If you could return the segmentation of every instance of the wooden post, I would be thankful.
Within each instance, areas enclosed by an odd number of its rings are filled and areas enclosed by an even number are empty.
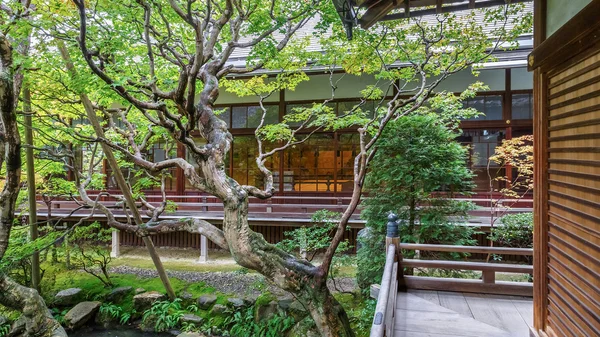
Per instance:
[[[31,100],[31,94],[29,84],[25,83],[23,87],[23,97],[24,125],[25,141],[27,145],[26,152],[27,178],[29,209],[30,239],[34,241],[39,238],[37,216],[36,191],[34,162],[32,121]],[[35,251],[31,257],[31,281],[32,287],[38,291],[40,291],[40,283],[41,279],[40,268],[40,258],[39,251]]]
[[[208,241],[206,237],[207,236],[201,235],[200,249],[201,253],[200,254],[199,263],[204,263],[208,261]]]
[[[399,233],[399,228],[398,217],[395,213],[390,213],[388,217],[387,229],[386,234],[386,242],[385,247],[386,251],[391,244],[394,244],[396,249],[396,255],[394,260],[398,263],[397,273],[398,289],[400,291],[406,291],[406,286],[403,274],[402,259],[402,255],[400,246]]]
[[[483,283],[495,284],[495,271],[493,270],[486,270],[482,272],[482,277]]]
[[[120,231],[116,230],[112,231],[111,251],[111,256],[112,258],[116,258],[120,257]]]

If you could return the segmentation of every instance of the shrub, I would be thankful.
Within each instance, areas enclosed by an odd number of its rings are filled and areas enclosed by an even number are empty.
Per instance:
[[[181,304],[181,299],[175,299],[173,302],[169,301],[159,301],[154,303],[151,308],[145,311],[143,315],[143,323],[146,325],[154,323],[154,330],[157,332],[163,332],[177,327],[180,323],[181,318],[184,314]]]
[[[357,281],[364,294],[368,293],[370,284],[380,282],[385,260],[384,240],[388,213],[392,211],[398,215],[401,221],[400,238],[402,242],[462,245],[472,245],[476,243],[472,238],[474,232],[472,228],[454,224],[467,218],[469,210],[475,208],[472,203],[451,199],[456,193],[467,194],[473,186],[472,179],[473,173],[466,167],[467,157],[467,149],[455,141],[459,133],[448,127],[452,123],[433,113],[425,113],[405,116],[391,123],[384,132],[378,144],[378,150],[370,164],[371,171],[367,177],[365,187],[369,197],[362,202],[363,210],[360,215],[366,220],[370,233],[367,237],[359,238],[362,248],[357,251]],[[445,259],[462,258],[465,254],[431,253],[426,251],[425,256]],[[405,252],[406,257],[413,257],[414,251]]]
[[[294,318],[279,313],[265,321],[256,322],[254,316],[254,308],[250,307],[242,311],[236,311],[226,319],[224,324],[228,327],[229,332],[231,336],[238,337],[254,336],[259,337],[277,337],[285,335],[285,332],[294,326]]]
[[[533,248],[533,213],[520,213],[518,214],[508,214],[501,218],[502,226],[497,226],[492,229],[489,239],[497,243],[501,246],[519,248]]]

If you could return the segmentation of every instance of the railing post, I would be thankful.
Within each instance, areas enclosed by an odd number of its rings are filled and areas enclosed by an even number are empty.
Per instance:
[[[396,254],[395,259],[398,263],[397,273],[398,287],[398,291],[406,291],[406,286],[405,281],[403,275],[402,258],[403,260],[400,246],[399,231],[399,224],[398,217],[395,213],[389,212],[388,219],[386,235],[386,252],[389,245],[394,244],[396,249]]]

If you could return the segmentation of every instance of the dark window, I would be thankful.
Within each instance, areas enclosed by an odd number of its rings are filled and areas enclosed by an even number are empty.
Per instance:
[[[478,96],[465,100],[463,104],[466,107],[473,108],[484,114],[473,118],[467,120],[502,120],[503,118],[502,114],[503,110],[503,106],[502,102],[503,100],[501,95],[488,95],[484,96]]]
[[[225,121],[226,124],[229,128],[231,125],[231,119],[230,108],[228,107],[224,107],[226,108],[216,108],[214,111],[217,116],[222,120]]]
[[[263,110],[258,106],[240,106],[232,108],[232,121],[231,128],[254,128],[258,127],[263,116]],[[265,105],[266,114],[265,115],[265,125],[277,123],[279,118],[279,110],[277,105]]]
[[[532,94],[512,94],[512,119],[533,119],[533,109]]]

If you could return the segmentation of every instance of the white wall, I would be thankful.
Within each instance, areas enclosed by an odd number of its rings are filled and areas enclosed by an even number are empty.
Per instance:
[[[481,69],[478,77],[474,76],[470,70],[466,70],[453,75],[441,82],[436,91],[462,92],[472,83],[476,81],[481,81],[490,87],[490,91],[505,91],[505,69]],[[310,74],[310,80],[299,84],[295,90],[285,90],[285,98],[286,102],[297,101],[312,101],[317,102],[331,97],[330,74]],[[369,75],[357,76],[340,74],[333,74],[333,81],[338,81],[335,99],[346,98],[357,98],[361,96],[360,91],[378,82],[374,77]],[[527,72],[525,68],[513,68],[511,78],[511,85],[513,90],[532,89],[533,75]],[[245,103],[257,102],[256,97],[238,97],[222,88],[216,104]],[[279,94],[275,92],[267,101],[276,103],[279,99]],[[389,90],[383,83],[379,85],[382,90]],[[417,83],[408,85],[406,89],[416,87]]]
[[[460,92],[465,90],[469,85],[477,81],[480,81],[489,86],[489,90],[494,91],[501,91],[505,90],[505,69],[488,69],[490,70],[481,69],[479,76],[475,77],[469,69],[468,69],[450,76],[446,79],[437,87],[436,91]]]
[[[591,0],[547,0],[546,33],[546,37],[550,36],[554,33],[587,5],[593,1]],[[599,17],[600,13],[598,13]]]
[[[320,100],[331,98],[332,92],[329,74],[315,74],[310,76],[310,80],[299,84],[295,90],[286,90],[285,95],[286,101]],[[378,81],[372,76],[368,75],[358,76],[339,73],[341,74],[334,74],[332,78],[333,83],[338,86],[335,92],[335,98],[356,98],[361,96],[360,91],[365,89],[369,85],[374,85]],[[387,86],[383,83],[378,86],[383,90],[387,90]]]
[[[533,72],[528,72],[526,68],[512,68],[511,71],[511,90],[518,90],[533,89]]]

